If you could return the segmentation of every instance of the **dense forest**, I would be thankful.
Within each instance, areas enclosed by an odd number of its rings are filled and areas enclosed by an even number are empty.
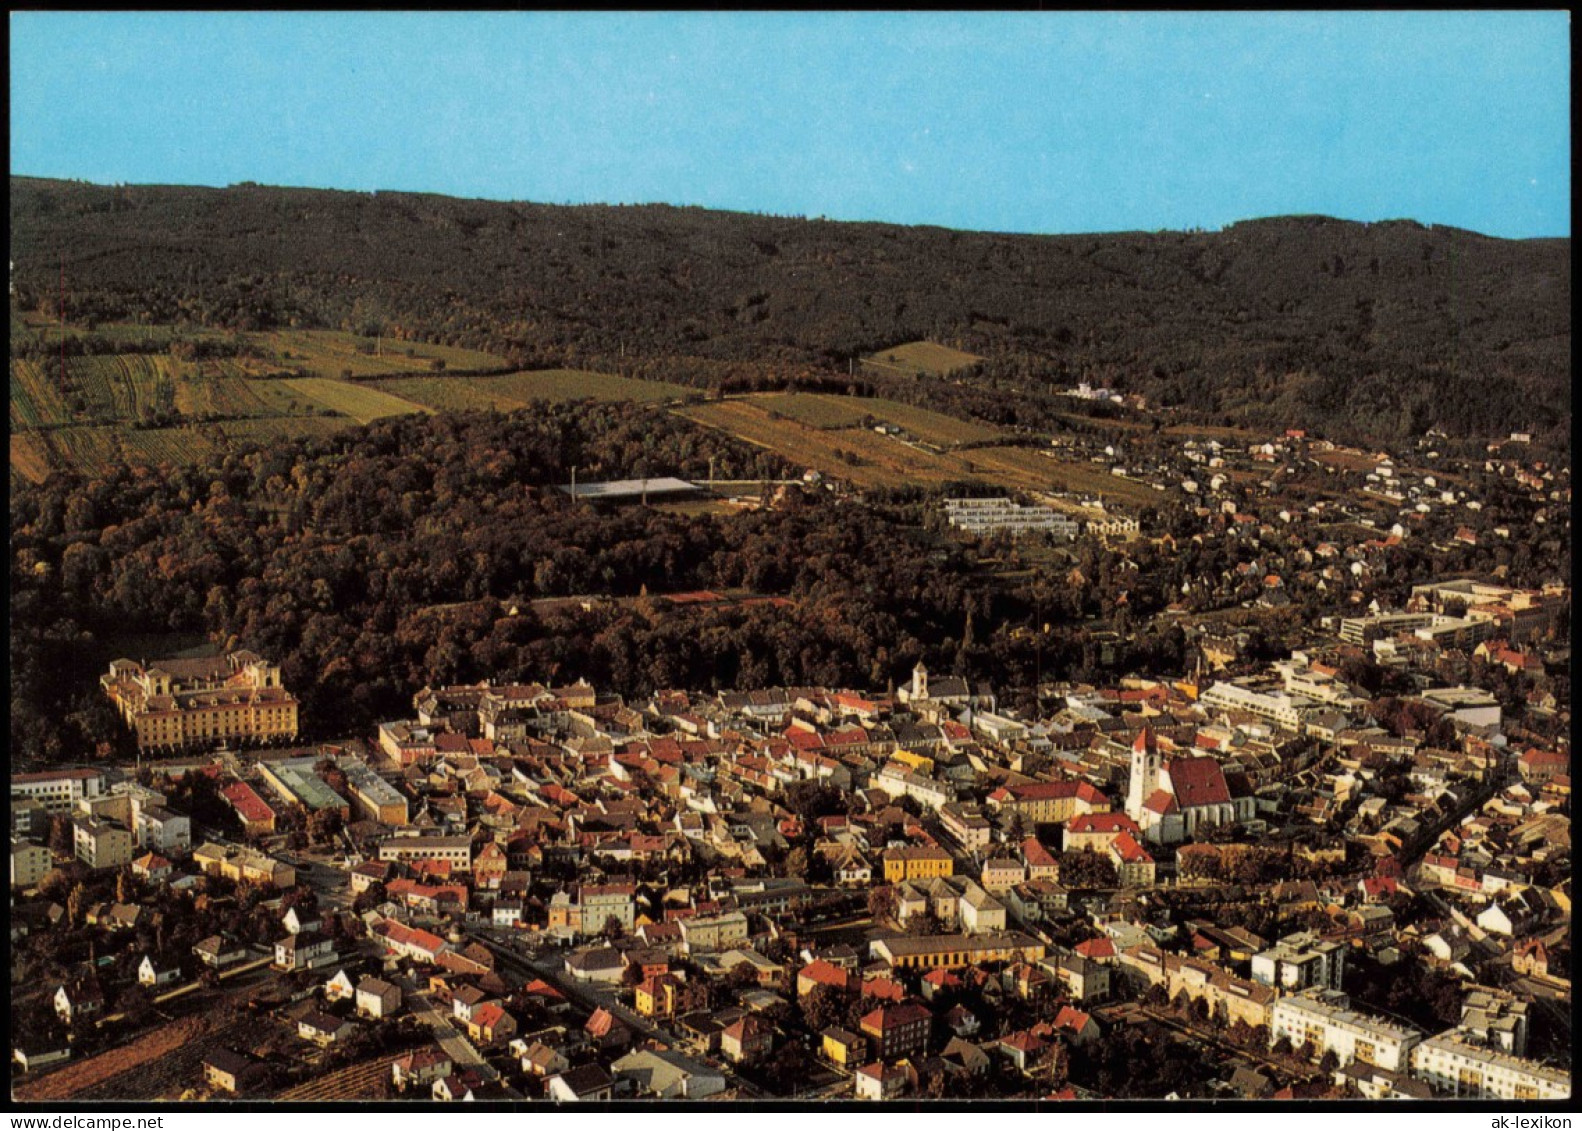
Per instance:
[[[1096,675],[1100,659],[1083,623],[1116,610],[1126,589],[1139,618],[1168,601],[1168,572],[1146,555],[1147,583],[1122,570],[1122,553],[1084,545],[1075,563],[1092,582],[1078,587],[1004,586],[976,569],[971,550],[926,528],[915,491],[853,502],[793,487],[776,506],[746,513],[698,516],[640,507],[596,509],[553,490],[572,462],[599,476],[639,475],[649,463],[700,475],[713,458],[721,475],[757,477],[782,471],[770,457],[648,407],[544,404],[533,412],[388,418],[328,439],[304,439],[238,451],[213,469],[124,467],[96,480],[65,473],[11,493],[11,747],[16,764],[91,757],[100,737],[119,732],[97,688],[98,665],[130,636],[184,633],[237,642],[281,661],[285,682],[303,698],[306,727],[314,737],[366,733],[376,720],[408,715],[413,691],[427,683],[495,678],[588,679],[629,696],[656,689],[815,684],[879,687],[906,676],[916,662],[1027,687],[1036,676]],[[1179,630],[1161,629],[1132,637],[1111,664],[1181,668],[1184,643]],[[664,593],[729,588],[789,598],[788,603],[691,610],[660,605]],[[1039,645],[1014,630],[1033,622],[1035,611],[1057,626]],[[534,601],[587,593],[616,599],[594,604]]]
[[[962,383],[923,379],[883,391],[951,411],[1040,428],[1062,404],[1051,391],[1084,380],[1143,395],[1187,418],[1277,427],[1298,425],[1337,437],[1396,439],[1438,427],[1456,436],[1486,436],[1524,429],[1561,442],[1570,430],[1570,241],[1508,241],[1401,220],[1367,225],[1313,216],[1249,221],[1215,232],[1026,236],[761,216],[659,206],[558,206],[461,200],[426,195],[267,188],[110,187],[12,177],[12,278],[22,306],[86,323],[107,320],[244,329],[323,327],[491,350],[522,366],[565,365],[614,370],[712,388],[840,382],[861,356],[913,338],[942,342],[985,358]]]

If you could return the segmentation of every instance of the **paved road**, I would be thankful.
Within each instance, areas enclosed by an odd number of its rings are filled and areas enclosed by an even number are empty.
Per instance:
[[[495,1079],[498,1074],[484,1059],[475,1047],[455,1026],[451,1015],[443,1011],[431,1001],[427,994],[417,989],[410,979],[404,979],[402,989],[415,1017],[431,1027],[437,1042],[456,1066],[472,1068],[488,1079]]]

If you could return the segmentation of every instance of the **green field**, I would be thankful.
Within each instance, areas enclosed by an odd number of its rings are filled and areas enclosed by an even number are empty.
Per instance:
[[[936,456],[891,438],[860,428],[842,430],[813,428],[789,418],[771,419],[761,407],[743,400],[731,400],[677,409],[678,415],[725,432],[747,442],[773,450],[797,466],[814,469],[864,487],[894,487],[912,484],[936,484],[964,477],[959,459],[953,456]]]
[[[10,370],[10,420],[12,430],[71,422],[71,414],[60,392],[61,379],[58,361],[40,361],[12,359]]]
[[[805,393],[770,393],[750,395],[747,399],[770,414],[778,414],[813,428],[836,429],[860,426],[871,411],[859,398]]]
[[[982,359],[978,356],[935,343],[922,341],[898,344],[866,356],[864,362],[886,372],[918,375],[945,376],[974,364]]]
[[[165,353],[136,353],[12,359],[10,377],[11,466],[16,473],[37,482],[55,468],[70,467],[93,474],[123,462],[154,464],[211,461],[235,444],[307,435],[318,436],[387,416],[432,411],[434,406],[405,399],[372,383],[354,384],[339,379],[346,370],[365,375],[434,373],[436,359],[450,370],[500,368],[504,360],[489,354],[448,347],[384,342],[378,356],[360,352],[369,339],[333,331],[281,331],[244,336],[257,355],[184,359]],[[587,395],[613,396],[610,383],[622,380],[601,375],[535,374],[508,378],[499,386],[508,409],[536,395],[562,395],[580,381]],[[64,334],[143,345],[184,340],[235,341],[235,336],[217,331],[104,323],[89,331],[68,325]],[[12,340],[62,333],[43,319],[25,316],[13,318]],[[623,382],[637,400],[669,399],[675,387]],[[172,426],[153,429],[129,427],[152,419],[170,420]],[[467,378],[420,378],[451,389]],[[497,399],[486,392],[479,398],[485,405]],[[282,377],[293,370],[310,376]]]
[[[401,398],[374,386],[321,378],[284,379],[278,383],[292,392],[350,418],[360,424],[384,417],[432,411],[424,406]]]
[[[407,343],[389,339],[371,339],[358,335],[335,331],[292,331],[255,333],[249,337],[272,364],[280,368],[298,370],[309,376],[342,379],[349,370],[352,377],[366,377],[402,373],[432,372],[437,359],[448,369],[474,370],[502,367],[505,360],[489,353],[423,343]],[[377,353],[362,353],[365,346],[375,346]]]
[[[124,430],[120,436],[127,462],[134,463],[183,465],[182,464],[211,462],[219,453],[215,445],[204,432],[195,427],[181,427],[139,430],[135,429]]]
[[[860,428],[870,421],[898,426],[914,438],[943,447],[1001,439],[1004,434],[991,426],[965,421],[889,399],[806,393],[752,394],[745,399],[766,411],[817,429]]]
[[[1136,506],[1157,505],[1159,495],[1148,486],[1114,476],[1104,467],[1092,463],[1053,458],[1040,449],[1018,447],[977,448],[962,454],[980,477],[1029,490],[1060,491],[1091,495]]]
[[[511,412],[535,400],[564,401],[579,400],[657,402],[676,400],[698,394],[698,390],[665,382],[637,380],[609,374],[572,370],[547,370],[478,378],[396,378],[374,382],[378,389],[435,410],[493,409]]]

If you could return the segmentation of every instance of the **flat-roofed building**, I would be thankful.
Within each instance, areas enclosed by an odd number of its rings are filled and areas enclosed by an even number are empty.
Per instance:
[[[53,863],[53,854],[45,847],[32,841],[12,836],[11,841],[11,886],[20,890],[35,887],[49,871]]]
[[[1422,1039],[1422,1034],[1406,1026],[1352,1010],[1346,994],[1317,987],[1277,999],[1271,1013],[1270,1030],[1271,1045],[1284,1037],[1296,1049],[1310,1044],[1315,1062],[1326,1052],[1333,1052],[1342,1066],[1357,1060],[1393,1071],[1406,1071],[1411,1051]]]
[[[1438,1091],[1460,1098],[1502,1100],[1554,1100],[1570,1098],[1569,1073],[1492,1048],[1466,1041],[1455,1029],[1422,1041],[1412,1048],[1410,1058],[1412,1074]]]
[[[159,805],[138,805],[133,820],[136,841],[139,847],[155,850],[168,856],[185,854],[191,849],[191,820],[187,815],[175,813]]]
[[[311,756],[274,762],[259,761],[257,768],[267,784],[288,804],[300,804],[311,812],[330,811],[339,813],[343,819],[349,819],[351,811],[349,803],[319,778],[314,768],[320,760]]]
[[[409,808],[407,798],[400,791],[380,777],[364,763],[348,760],[339,765],[347,780],[347,789],[350,799],[361,815],[383,824],[401,826],[409,822]]]
[[[580,501],[599,502],[646,502],[651,500],[680,498],[701,494],[704,490],[696,484],[674,477],[652,477],[639,479],[579,483],[562,485],[557,489]]]
[[[64,769],[14,775],[11,779],[11,798],[37,801],[50,815],[74,811],[79,800],[96,798],[105,792],[105,778],[102,771],[94,769]]]
[[[134,842],[131,832],[125,828],[97,818],[79,818],[72,822],[75,856],[93,870],[119,868],[129,864],[132,858]]]
[[[1283,937],[1276,945],[1253,956],[1251,964],[1252,977],[1256,982],[1288,991],[1300,990],[1315,986],[1339,990],[1342,984],[1347,946],[1341,941],[1320,939],[1314,932],[1306,931]]]

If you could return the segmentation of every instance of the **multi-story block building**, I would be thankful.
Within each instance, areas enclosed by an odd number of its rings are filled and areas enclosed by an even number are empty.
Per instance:
[[[1343,942],[1319,939],[1313,932],[1300,932],[1281,939],[1276,945],[1253,956],[1251,966],[1252,979],[1264,985],[1275,986],[1287,991],[1298,991],[1314,986],[1337,990],[1341,989],[1345,963],[1346,947]]]
[[[298,702],[281,684],[279,667],[245,650],[222,657],[203,659],[165,659],[147,667],[126,658],[113,661],[100,684],[135,735],[140,751],[157,751],[228,743],[243,744],[293,740],[298,730]]]
[[[467,835],[431,836],[396,835],[382,841],[379,848],[379,860],[408,863],[423,860],[440,860],[449,863],[453,871],[471,871],[472,840]]]
[[[882,855],[885,882],[894,883],[915,879],[952,875],[955,861],[946,850],[922,846],[889,849]]]
[[[749,924],[746,916],[738,910],[720,915],[708,916],[695,916],[681,921],[680,928],[688,953],[717,952],[741,945],[747,941],[749,934]]]
[[[1507,1100],[1554,1100],[1570,1098],[1570,1079],[1566,1072],[1515,1056],[1502,1050],[1471,1043],[1454,1029],[1418,1043],[1410,1052],[1412,1074],[1438,1091],[1460,1098]]]
[[[52,815],[74,811],[79,800],[96,798],[105,792],[105,778],[103,772],[95,769],[64,769],[35,773],[13,775],[11,779],[11,798],[37,801]]]
[[[130,831],[118,825],[96,818],[79,818],[73,821],[74,854],[91,869],[114,869],[130,864],[134,840]]]
[[[976,852],[987,848],[991,842],[993,825],[976,807],[950,801],[939,809],[940,823],[944,830],[968,851]]]
[[[1025,819],[1038,823],[1066,822],[1081,814],[1109,811],[1112,806],[1109,798],[1089,782],[1077,780],[1034,782],[1011,786],[1001,786],[988,796],[989,805],[997,810],[1024,815]]]
[[[11,887],[23,889],[35,887],[50,870],[53,862],[53,855],[47,848],[32,841],[12,836],[11,841]]]
[[[157,805],[139,805],[134,816],[133,829],[137,845],[142,848],[151,849],[167,856],[187,854],[191,847],[191,820],[185,815],[176,813]]]
[[[884,1006],[876,1009],[861,1018],[858,1030],[869,1039],[870,1054],[877,1060],[893,1063],[901,1059],[920,1055],[926,1053],[932,1016],[928,1008],[914,1001]]]
[[[1295,1049],[1310,1045],[1315,1062],[1326,1052],[1333,1052],[1342,1066],[1358,1060],[1393,1071],[1406,1071],[1411,1051],[1422,1039],[1422,1034],[1405,1026],[1350,1010],[1348,996],[1337,991],[1315,987],[1277,1000],[1271,1013],[1270,1030],[1271,1044],[1285,1037]]]
[[[1140,975],[1152,985],[1162,985],[1171,999],[1184,992],[1190,1001],[1203,1000],[1214,1015],[1223,1015],[1228,1024],[1239,1020],[1250,1027],[1266,1026],[1271,1023],[1271,1014],[1277,995],[1274,989],[1236,976],[1213,963],[1171,954],[1152,946],[1143,945],[1128,948],[1119,955],[1120,963]]]
[[[631,932],[635,922],[635,886],[631,884],[582,884],[574,887],[570,892],[562,891],[551,897],[548,928],[566,930],[580,936],[591,936],[601,934],[613,920],[623,932]]]

